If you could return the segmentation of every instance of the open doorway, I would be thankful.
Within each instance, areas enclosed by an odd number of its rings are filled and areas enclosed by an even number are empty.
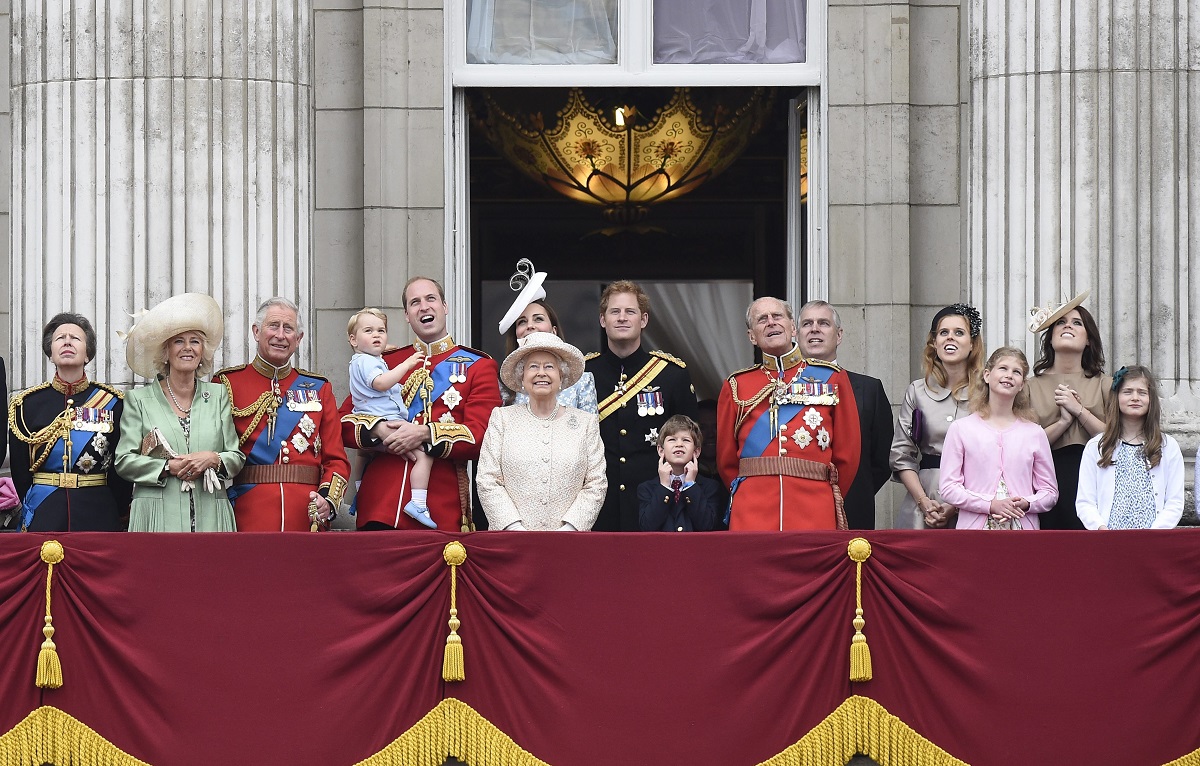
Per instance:
[[[789,164],[789,120],[801,119],[791,107],[794,98],[804,103],[804,91],[772,91],[768,114],[739,157],[725,170],[686,195],[654,205],[645,219],[630,227],[614,226],[602,217],[599,208],[565,198],[523,174],[489,143],[475,123],[469,127],[469,238],[471,259],[472,335],[484,351],[501,358],[505,350],[495,325],[513,299],[508,281],[519,258],[530,258],[538,270],[548,272],[547,297],[558,311],[568,340],[585,352],[599,350],[604,339],[597,320],[599,295],[605,284],[616,279],[631,279],[643,284],[652,298],[652,317],[644,342],[687,360],[700,398],[714,398],[725,375],[754,361],[745,333],[744,311],[752,296],[787,294],[789,226],[803,234],[807,229],[805,204],[789,221],[789,188],[801,184]],[[805,274],[806,237],[802,236],[797,271]],[[538,99],[553,101],[554,89],[537,89]]]

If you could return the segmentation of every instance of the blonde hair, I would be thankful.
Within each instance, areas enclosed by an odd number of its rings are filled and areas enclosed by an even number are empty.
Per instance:
[[[353,336],[357,328],[357,324],[364,315],[373,316],[383,321],[385,331],[388,326],[388,317],[382,310],[372,307],[365,307],[351,316],[348,323],[347,330],[348,337]]]
[[[947,314],[939,319],[930,330],[923,353],[922,364],[925,379],[934,381],[940,388],[946,388],[949,384],[949,378],[944,365],[937,355],[936,338],[941,322],[950,317],[958,317],[967,323],[968,332],[971,328],[969,318],[959,314]],[[966,382],[952,393],[957,396],[963,387],[970,391],[973,384],[981,379],[983,367],[983,352],[984,348],[982,338],[978,336],[969,337],[972,345],[966,361]]]
[[[1023,385],[1013,402],[1013,414],[1020,419],[1036,422],[1036,414],[1032,406],[1028,388],[1024,383],[1030,378],[1030,366],[1026,356],[1020,349],[1010,346],[1004,346],[993,351],[984,367],[984,372],[990,372],[1003,358],[1013,358],[1019,362],[1023,370]],[[973,383],[970,401],[970,410],[986,419],[990,414],[990,386],[981,374]]]
[[[188,333],[194,333],[202,339],[201,361],[196,370],[195,374],[198,379],[206,376],[213,370],[215,351],[211,346],[205,333],[199,330],[185,330],[168,338],[160,347],[155,358],[155,366],[159,374],[165,376],[169,374],[169,360],[168,343],[175,337]]]

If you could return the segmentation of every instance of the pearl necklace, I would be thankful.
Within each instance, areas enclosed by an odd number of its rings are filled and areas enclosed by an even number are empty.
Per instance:
[[[180,403],[171,385],[169,376],[164,377],[164,378],[169,396],[178,410],[186,417],[190,414],[191,407],[185,409]],[[193,398],[192,402],[194,407],[194,401],[195,395],[193,391]]]
[[[526,403],[527,409],[532,416],[541,421],[549,421],[554,420],[559,409],[559,405],[557,401],[551,413],[545,417],[540,416],[533,412],[530,401]]]

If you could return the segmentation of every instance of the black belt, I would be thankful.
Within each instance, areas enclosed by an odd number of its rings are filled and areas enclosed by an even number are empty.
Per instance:
[[[940,469],[941,455],[936,455],[922,454],[920,465],[920,469]]]

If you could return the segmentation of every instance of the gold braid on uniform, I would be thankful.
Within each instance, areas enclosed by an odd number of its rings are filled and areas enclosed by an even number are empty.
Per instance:
[[[414,399],[419,395],[425,404],[426,413],[428,417],[429,400],[434,388],[432,377],[427,369],[421,368],[411,373],[401,388],[403,399],[406,407],[410,407]]]
[[[735,433],[752,410],[756,407],[773,392],[773,387],[767,384],[748,400],[743,400],[738,397],[738,386],[736,378],[732,376],[728,379],[732,399],[739,409],[734,428]],[[770,383],[770,379],[768,375],[768,383]]]
[[[23,401],[24,395],[14,396],[10,403],[8,413],[8,419],[11,425],[11,432],[20,442],[30,445],[31,461],[29,471],[35,471],[43,465],[50,453],[50,447],[59,439],[67,436],[72,429],[74,407],[68,407],[54,418],[48,425],[34,433],[26,435],[23,417],[18,422],[17,411]],[[36,455],[38,447],[43,448],[40,455]]]
[[[254,431],[264,415],[268,413],[273,407],[275,399],[273,390],[269,389],[265,391],[252,403],[246,407],[240,408],[233,405],[234,397],[231,382],[227,376],[222,376],[222,382],[226,389],[230,400],[232,415],[235,419],[254,415],[246,429],[239,437],[239,446],[243,445]]]

